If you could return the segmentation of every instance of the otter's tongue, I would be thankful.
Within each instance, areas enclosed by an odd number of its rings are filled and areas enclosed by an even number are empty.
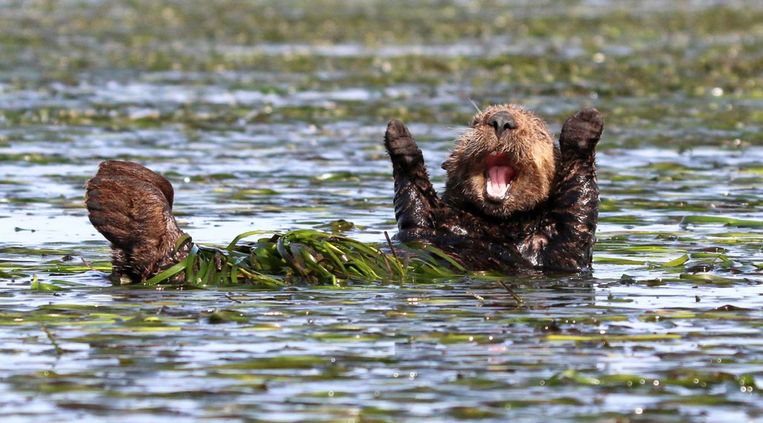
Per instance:
[[[514,175],[514,169],[508,166],[493,166],[488,168],[487,191],[488,196],[494,199],[503,199],[507,193]]]
[[[515,171],[508,163],[508,157],[504,154],[499,154],[493,153],[487,157],[486,164],[487,168],[486,175],[486,192],[489,199],[496,200],[503,200],[508,192],[512,181],[515,175]]]

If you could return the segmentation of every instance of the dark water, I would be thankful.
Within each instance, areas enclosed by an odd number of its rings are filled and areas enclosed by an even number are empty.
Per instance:
[[[763,181],[763,6],[760,2],[458,1],[386,2],[83,1],[0,1],[0,418],[4,421],[452,421],[763,421]],[[593,276],[506,278],[512,294],[495,281],[449,280],[433,285],[375,285],[338,288],[295,287],[277,291],[230,290],[158,291],[109,286],[107,244],[88,223],[82,204],[83,183],[106,158],[134,159],[166,174],[175,185],[178,221],[198,241],[221,245],[243,231],[318,228],[340,217],[356,224],[349,236],[369,242],[383,242],[383,231],[394,231],[391,170],[380,141],[388,118],[406,119],[422,147],[437,185],[444,180],[438,165],[474,110],[470,100],[481,106],[498,102],[520,102],[544,117],[557,132],[564,117],[589,104],[605,112],[607,123],[598,158],[603,202]],[[41,293],[30,288],[34,277],[63,289]]]

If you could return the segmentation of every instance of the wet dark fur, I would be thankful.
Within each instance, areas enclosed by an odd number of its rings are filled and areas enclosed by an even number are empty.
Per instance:
[[[385,137],[385,145],[392,161],[395,184],[395,212],[399,230],[397,238],[404,242],[421,241],[430,243],[450,253],[470,269],[510,272],[532,270],[577,272],[590,269],[598,214],[599,195],[595,167],[595,147],[601,136],[603,125],[601,114],[596,109],[584,109],[564,122],[559,141],[559,151],[555,159],[555,176],[548,197],[529,210],[517,210],[501,216],[489,215],[475,202],[463,201],[463,196],[456,195],[456,201],[439,198],[428,177],[421,151],[402,122],[394,120],[389,123]]]
[[[190,243],[185,244],[175,252],[176,243],[183,233],[179,228],[172,214],[172,206],[174,194],[172,186],[166,178],[136,163],[112,160],[101,163],[96,175],[86,183],[86,194],[85,201],[91,223],[111,242],[113,270],[112,279],[123,282],[137,282],[147,279],[182,259],[187,253]]]

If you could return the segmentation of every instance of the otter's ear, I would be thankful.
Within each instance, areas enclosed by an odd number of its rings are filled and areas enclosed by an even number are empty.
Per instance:
[[[441,164],[441,168],[447,172],[449,172],[455,165],[455,160],[454,160],[452,155],[451,155]]]

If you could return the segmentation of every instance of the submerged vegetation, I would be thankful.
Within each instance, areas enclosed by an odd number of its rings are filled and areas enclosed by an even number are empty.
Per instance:
[[[762,419],[763,287],[763,4],[747,0],[662,2],[478,0],[356,1],[9,0],[0,2],[0,420],[178,421],[549,421],[620,422],[755,421]],[[381,143],[386,120],[399,117],[409,124],[429,163],[440,163],[474,110],[470,99],[479,106],[506,101],[526,104],[558,130],[565,117],[582,106],[593,105],[604,112],[607,123],[598,158],[602,203],[592,275],[498,275],[464,272],[438,252],[389,247],[383,232],[394,230],[391,171]],[[200,248],[172,271],[189,281],[182,285],[156,279],[143,286],[111,285],[108,243],[90,226],[82,203],[83,185],[103,159],[136,160],[168,176],[176,189],[174,214]],[[429,168],[435,186],[443,184],[443,171]]]

